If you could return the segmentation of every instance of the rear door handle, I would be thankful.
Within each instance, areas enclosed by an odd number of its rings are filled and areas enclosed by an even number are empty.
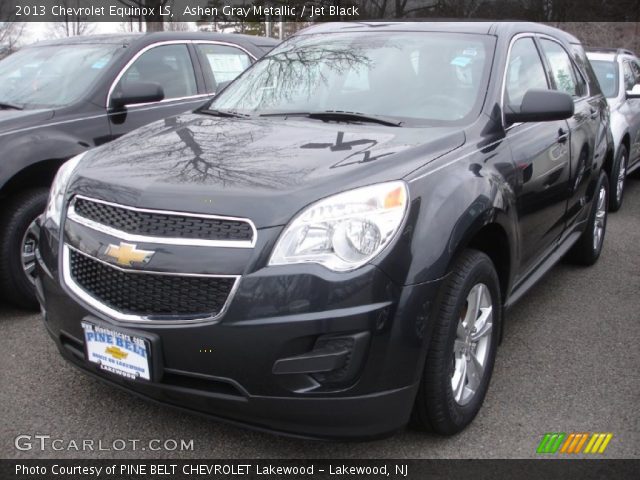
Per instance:
[[[558,143],[565,143],[567,140],[569,136],[569,133],[563,129],[561,127],[558,131],[558,135],[557,140]]]
[[[590,112],[591,113],[590,118],[595,119],[598,117],[598,110],[595,108],[591,107]]]

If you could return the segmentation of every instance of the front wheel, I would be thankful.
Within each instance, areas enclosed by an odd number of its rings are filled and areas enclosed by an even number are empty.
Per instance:
[[[465,250],[458,259],[444,282],[442,294],[437,311],[434,330],[412,416],[412,423],[416,426],[439,434],[450,435],[460,432],[474,419],[482,405],[492,373],[498,343],[502,314],[499,281],[493,263],[487,255],[476,250]]]
[[[34,283],[35,279],[36,248],[38,239],[35,227],[35,220],[45,209],[48,196],[48,189],[40,188],[21,192],[13,197],[8,201],[0,219],[0,292],[6,301],[20,307],[28,309],[36,309],[38,305],[36,300]]]

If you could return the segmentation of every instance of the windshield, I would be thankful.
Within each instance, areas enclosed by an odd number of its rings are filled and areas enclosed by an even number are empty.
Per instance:
[[[80,98],[89,88],[119,51],[123,50],[122,45],[63,45],[25,48],[0,61],[0,104],[11,104],[26,108],[48,108],[68,105]]]
[[[351,112],[397,119],[409,124],[460,123],[478,116],[483,100],[494,47],[494,37],[481,35],[423,32],[395,32],[355,33],[303,35],[283,44],[257,63],[212,101],[210,108],[221,111],[230,111],[246,115],[259,115],[283,113]]]
[[[613,98],[617,96],[619,83],[617,63],[614,61],[592,60],[591,63],[603,93],[608,98]]]

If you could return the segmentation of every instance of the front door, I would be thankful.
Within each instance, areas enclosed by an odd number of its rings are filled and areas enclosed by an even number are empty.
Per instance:
[[[570,176],[569,151],[570,135],[566,120],[557,121],[524,123],[507,126],[506,135],[512,151],[512,157],[519,173],[515,189],[517,204],[521,244],[519,272],[526,274],[558,240],[563,230],[568,184]],[[532,37],[521,37],[513,43],[508,61],[505,82],[505,110],[518,111],[525,93],[532,89],[549,89],[550,85],[539,51]]]
[[[149,104],[129,105],[124,109],[116,111],[110,108],[109,115],[112,138],[116,138],[135,129],[154,121],[192,110],[203,104],[210,96],[199,94],[194,66],[189,49],[186,43],[172,43],[155,46],[141,54],[123,73],[111,92],[110,97],[129,81],[134,82],[138,81],[158,83],[163,89],[165,97],[162,101]]]

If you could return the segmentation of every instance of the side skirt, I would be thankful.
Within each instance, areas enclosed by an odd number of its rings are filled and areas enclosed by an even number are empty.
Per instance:
[[[531,288],[548,273],[555,264],[559,262],[562,258],[579,239],[583,233],[583,229],[576,227],[573,232],[566,236],[546,259],[537,266],[534,271],[521,282],[510,294],[504,305],[504,309],[507,310],[513,306],[516,302],[522,298],[527,291]]]

